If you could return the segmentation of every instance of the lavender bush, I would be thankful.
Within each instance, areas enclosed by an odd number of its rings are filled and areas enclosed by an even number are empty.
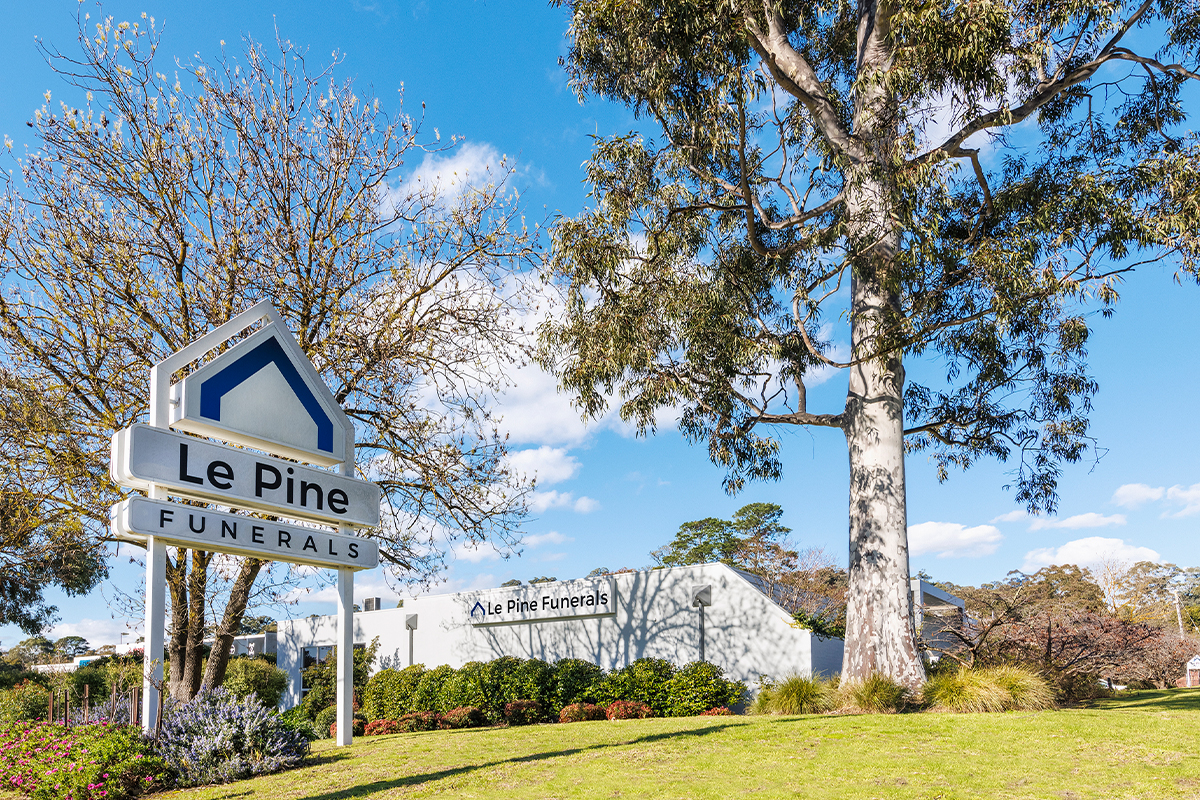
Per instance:
[[[189,703],[167,706],[157,745],[158,752],[178,772],[178,785],[185,786],[228,782],[295,767],[308,753],[309,741],[303,734],[288,729],[278,714],[265,706],[252,694],[241,700],[223,687],[211,690],[204,689]]]

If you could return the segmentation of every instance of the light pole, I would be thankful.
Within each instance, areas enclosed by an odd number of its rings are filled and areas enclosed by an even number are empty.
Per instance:
[[[693,585],[691,594],[692,598],[692,606],[698,608],[699,614],[699,661],[706,662],[705,643],[705,607],[710,606],[712,602],[712,594],[711,585]]]

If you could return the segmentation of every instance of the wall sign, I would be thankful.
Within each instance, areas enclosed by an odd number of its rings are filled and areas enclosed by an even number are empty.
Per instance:
[[[581,617],[614,615],[616,611],[616,599],[613,580],[609,577],[570,581],[541,583],[474,593],[463,596],[464,615],[473,626],[524,621],[565,619]]]
[[[151,483],[168,487],[177,495],[322,523],[372,527],[380,525],[380,488],[374,484],[323,470],[143,424],[136,424],[113,435],[110,471],[117,484],[145,490]]]
[[[172,502],[134,497],[115,505],[109,513],[113,528],[122,539],[143,542],[149,537],[162,537],[178,545],[262,559],[284,561],[322,567],[372,568],[378,565],[378,544],[372,540],[338,534],[324,529],[302,527]]]

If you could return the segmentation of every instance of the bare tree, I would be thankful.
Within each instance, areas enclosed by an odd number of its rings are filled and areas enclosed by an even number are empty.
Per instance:
[[[523,227],[504,162],[452,188],[403,172],[410,158],[451,151],[459,139],[424,133],[421,119],[385,113],[380,99],[335,76],[336,65],[313,70],[302,51],[283,39],[269,47],[248,39],[240,55],[171,66],[157,55],[161,37],[153,18],[123,23],[81,15],[77,52],[43,51],[66,85],[71,102],[53,101],[49,91],[32,121],[37,147],[16,158],[19,179],[8,179],[0,211],[0,352],[3,368],[74,413],[58,433],[78,450],[80,485],[54,495],[54,503],[98,541],[107,537],[107,506],[120,497],[107,475],[109,436],[146,415],[148,367],[263,298],[273,302],[356,426],[361,467],[382,487],[390,511],[377,535],[388,574],[402,580],[427,578],[438,570],[447,547],[458,539],[508,548],[525,509],[526,484],[505,466],[506,446],[489,406],[522,348],[520,271],[537,260],[536,237]],[[169,555],[171,693],[181,696],[222,681],[228,649],[265,563],[239,558],[226,594],[207,671],[198,673],[214,564],[212,553],[176,549]],[[60,454],[29,446],[22,455],[35,463],[56,465]]]

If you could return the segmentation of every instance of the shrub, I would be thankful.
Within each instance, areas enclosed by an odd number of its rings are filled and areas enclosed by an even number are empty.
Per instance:
[[[299,705],[280,714],[280,720],[284,727],[301,735],[311,742],[324,737],[314,722],[303,715],[303,710]]]
[[[488,695],[496,710],[497,719],[502,716],[504,704],[516,700],[528,698],[520,693],[515,678],[525,660],[512,656],[502,656],[483,664],[480,671],[481,686]]]
[[[442,715],[442,720],[445,726],[452,729],[472,728],[481,727],[489,723],[486,715],[479,709],[472,707],[460,707],[451,710]]]
[[[66,797],[75,800],[123,800],[172,786],[173,772],[164,759],[155,754],[152,743],[145,739],[138,728],[105,724],[83,725],[70,728],[43,723],[29,725],[13,725],[0,732],[0,784],[37,800],[55,800]]]
[[[598,699],[605,702],[612,702],[620,700],[640,702],[649,705],[657,715],[661,716],[669,714],[670,704],[668,685],[676,672],[674,665],[663,659],[641,658],[607,676],[598,685]]]
[[[535,700],[516,700],[505,704],[503,712],[503,719],[509,726],[524,725],[540,722],[544,719],[544,712],[541,704]]]
[[[49,694],[47,688],[30,680],[25,680],[10,689],[0,691],[0,722],[14,723],[46,719],[48,715]]]
[[[474,661],[465,664],[448,677],[442,686],[439,707],[443,709],[471,706],[483,710],[493,722],[500,718],[500,701],[485,683],[485,666],[482,662]]]
[[[608,704],[605,708],[606,717],[610,720],[629,719],[643,719],[653,717],[655,713],[650,706],[642,702],[627,700],[617,700]]]
[[[443,665],[423,673],[413,694],[411,702],[411,711],[443,711],[454,707],[442,705],[442,689],[449,678],[454,675],[455,670],[447,665]]]
[[[309,688],[301,703],[307,717],[315,720],[318,713],[336,703],[337,668],[337,649],[335,646],[326,660],[303,670],[303,681]],[[353,694],[356,699],[362,696],[370,676],[370,669],[379,646],[379,640],[377,636],[368,647],[353,650]]]
[[[417,710],[413,706],[414,695],[426,671],[424,665],[416,664],[400,670],[390,669],[381,670],[369,679],[363,693],[363,710],[368,720],[388,719],[393,720],[412,710]]]
[[[304,736],[287,728],[277,714],[252,696],[239,701],[229,690],[219,687],[215,689],[204,689],[189,702],[179,705],[172,704],[166,709],[157,744],[158,751],[177,774],[179,783],[184,786],[226,782],[282,770],[299,764],[308,752],[309,742]]]
[[[336,706],[328,706],[317,714],[314,724],[318,734],[322,738],[328,738],[332,736],[331,727],[337,720],[337,710]]]
[[[843,681],[839,687],[839,693],[843,705],[848,708],[869,713],[892,713],[903,710],[910,700],[910,691],[891,678],[879,673],[875,673],[865,680],[857,681]]]
[[[270,662],[261,658],[238,657],[229,660],[224,681],[222,685],[240,699],[244,698],[254,693],[262,704],[270,708],[277,708],[288,685],[288,676],[286,672],[277,668]]]
[[[605,709],[600,706],[588,703],[575,703],[566,706],[560,711],[559,722],[564,723],[601,720],[606,718]]]
[[[604,676],[603,670],[595,664],[577,659],[562,659],[555,663],[553,670],[553,683],[554,695],[557,707],[562,708],[570,705],[595,699],[596,687]]]
[[[699,716],[732,716],[733,712],[728,707],[722,706],[717,706],[701,713]]]
[[[802,676],[790,676],[779,683],[772,685],[760,693],[755,705],[755,712],[790,715],[822,713],[833,709],[837,704],[837,694],[829,682]]]
[[[966,713],[993,712],[1013,710],[1038,710],[1053,707],[1053,692],[1045,680],[1027,668],[1016,666],[1002,666],[988,669],[972,669],[962,668],[938,673],[931,677],[924,690],[924,701],[935,709]]]
[[[404,732],[399,720],[383,719],[377,719],[368,723],[365,727],[364,735],[369,736],[394,734]]]
[[[528,659],[522,661],[509,673],[503,676],[504,684],[503,695],[507,701],[524,699],[537,701],[544,710],[556,709],[556,699],[554,685],[554,669],[547,663],[539,659]]]
[[[694,716],[717,706],[737,704],[746,690],[744,684],[726,680],[720,667],[707,662],[692,662],[679,670],[668,683],[668,711],[673,716]]]
[[[431,731],[443,727],[443,715],[430,711],[420,711],[407,713],[397,721],[400,729],[404,732]]]
[[[366,722],[364,718],[356,716],[352,720],[352,736],[365,736]],[[337,723],[335,722],[329,726],[329,738],[335,738],[337,734]]]

